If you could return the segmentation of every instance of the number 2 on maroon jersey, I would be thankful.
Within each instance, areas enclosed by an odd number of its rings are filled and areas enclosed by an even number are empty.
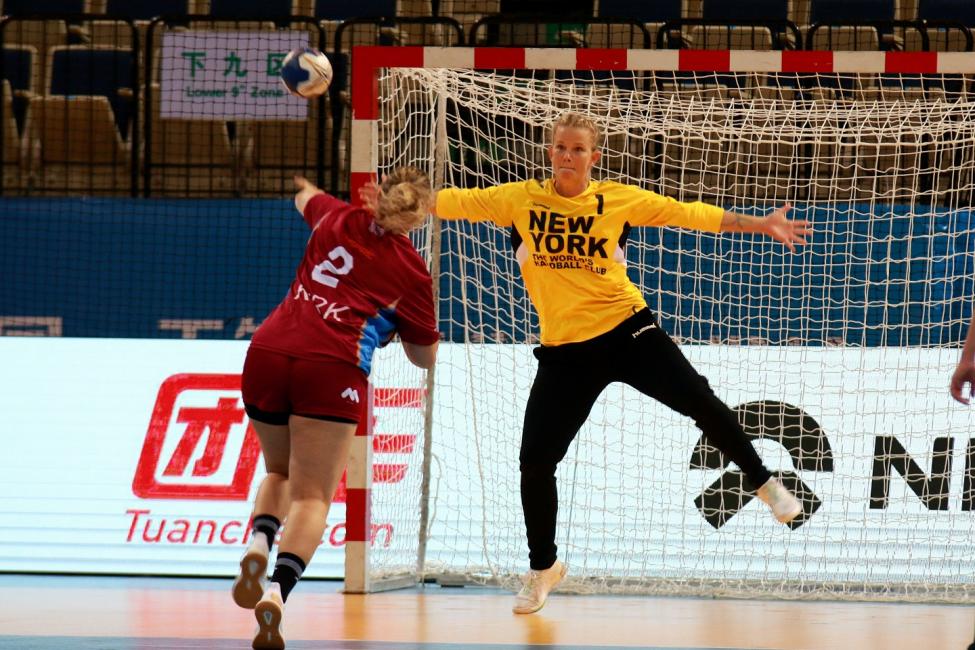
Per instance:
[[[339,280],[332,275],[346,275],[353,269],[353,258],[344,247],[340,245],[331,250],[328,255],[329,259],[322,262],[315,266],[312,273],[312,279],[331,288],[337,287]],[[338,266],[332,262],[341,262]]]

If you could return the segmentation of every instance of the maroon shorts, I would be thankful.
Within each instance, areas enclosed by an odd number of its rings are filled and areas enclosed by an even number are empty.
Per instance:
[[[368,381],[366,375],[360,368],[341,361],[307,360],[251,346],[248,350],[241,380],[243,400],[247,414],[251,419],[269,424],[285,425],[290,415],[342,422],[358,423],[364,413]]]

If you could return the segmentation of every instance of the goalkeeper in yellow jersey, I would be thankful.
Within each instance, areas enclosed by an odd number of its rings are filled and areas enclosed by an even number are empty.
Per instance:
[[[512,230],[517,259],[528,291],[540,319],[541,345],[533,351],[540,364],[526,406],[520,455],[521,495],[528,538],[530,569],[512,611],[525,614],[540,610],[550,592],[563,578],[567,568],[558,560],[555,541],[557,505],[556,469],[603,389],[612,382],[623,382],[694,420],[709,441],[736,463],[778,520],[786,524],[802,512],[800,502],[769,473],[742,430],[733,412],[713,393],[706,379],[696,372],[669,336],[661,330],[642,295],[627,276],[621,243],[630,227],[669,225],[714,232],[766,233],[793,251],[796,244],[804,244],[808,222],[787,219],[788,205],[763,218],[737,214],[700,202],[682,203],[631,185],[591,180],[591,170],[599,159],[599,129],[589,117],[566,112],[552,124],[549,147],[552,175],[548,180],[516,182],[480,189],[444,189],[437,193],[435,211],[440,218],[490,222]],[[368,204],[375,189],[370,188],[361,196]]]

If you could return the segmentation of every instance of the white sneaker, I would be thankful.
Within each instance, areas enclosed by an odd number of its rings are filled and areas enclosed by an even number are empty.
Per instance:
[[[282,622],[284,605],[280,590],[280,585],[275,582],[271,582],[254,608],[255,615],[258,625],[251,647],[257,650],[284,650],[285,642],[282,632]]]
[[[770,507],[774,516],[779,522],[786,524],[802,513],[802,506],[795,496],[775,478],[771,478],[757,490],[757,496]]]
[[[239,606],[246,609],[253,609],[263,595],[266,581],[269,551],[265,535],[257,533],[240,561],[240,573],[235,580],[232,587],[233,601]]]
[[[543,570],[531,570],[522,578],[524,586],[517,595],[512,611],[517,614],[529,614],[539,611],[544,605],[550,592],[562,581],[566,574],[568,568],[557,559],[551,568]]]

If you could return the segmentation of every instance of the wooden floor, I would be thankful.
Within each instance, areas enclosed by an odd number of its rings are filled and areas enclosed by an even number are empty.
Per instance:
[[[675,598],[552,596],[542,613],[519,617],[510,613],[512,595],[492,589],[434,587],[362,596],[343,596],[337,582],[305,581],[294,592],[285,612],[285,632],[289,648],[339,650],[502,650],[548,647],[563,650],[604,650],[609,648],[690,649],[865,650],[965,650],[971,641],[975,616],[971,608],[956,606],[721,600]],[[208,648],[219,650],[249,648],[254,624],[252,612],[236,608],[229,596],[230,580],[75,577],[0,575],[0,648],[26,650],[83,649],[136,650]]]

